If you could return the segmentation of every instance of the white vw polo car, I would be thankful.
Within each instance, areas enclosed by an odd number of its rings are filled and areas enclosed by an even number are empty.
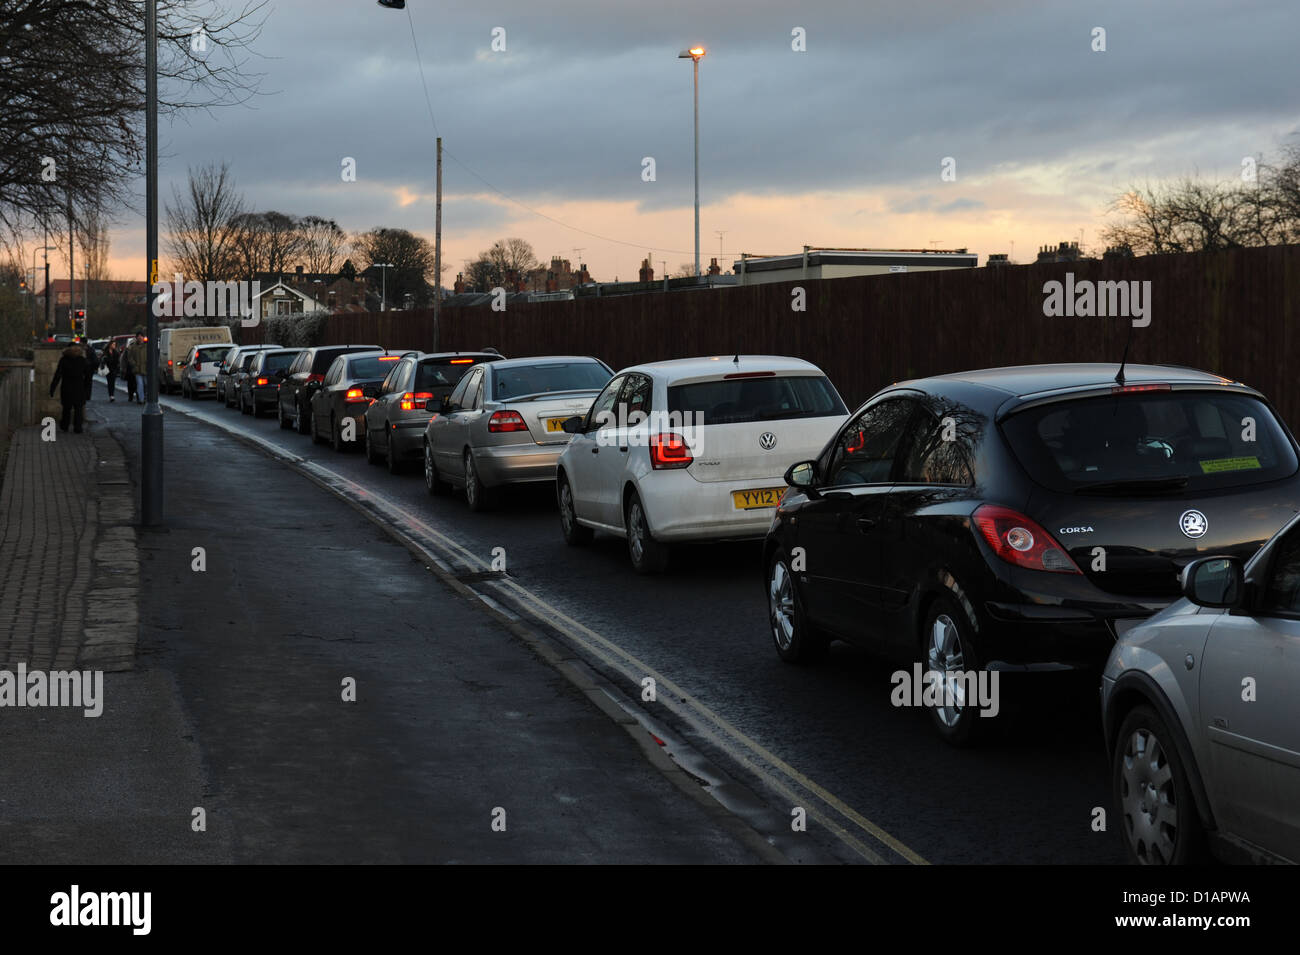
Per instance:
[[[625,537],[635,571],[657,573],[666,566],[671,543],[762,538],[785,488],[783,474],[792,463],[816,457],[848,415],[841,397],[822,371],[810,362],[788,357],[737,355],[650,363],[627,368],[613,377],[585,415],[565,420],[562,428],[573,436],[558,461],[557,493],[564,539],[571,545],[587,543],[597,529]]]

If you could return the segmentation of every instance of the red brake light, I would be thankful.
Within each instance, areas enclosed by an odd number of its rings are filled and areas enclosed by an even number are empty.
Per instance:
[[[345,402],[357,402],[367,400],[365,396],[362,388],[349,388],[345,395]]]
[[[1116,386],[1111,389],[1111,393],[1127,393],[1140,392],[1163,391],[1170,391],[1172,387],[1168,384],[1140,384],[1138,385],[1130,385]]]
[[[422,410],[426,409],[428,401],[433,398],[433,394],[424,392],[420,393],[412,393],[408,392],[403,394],[400,400],[400,409],[406,411],[419,409]]]
[[[202,371],[202,362],[196,359],[193,364],[193,369],[196,371]]]
[[[1032,570],[1078,574],[1082,572],[1068,554],[1045,529],[1019,512],[1003,506],[984,504],[974,512],[973,520],[980,533],[999,558],[1011,564]]]
[[[310,373],[307,377],[307,382],[320,382],[324,380],[324,373]]]
[[[453,359],[449,361],[449,364],[457,365],[460,364],[472,364],[475,360],[467,358],[468,359]]]
[[[401,356],[381,356],[378,360],[382,362],[386,362],[397,361],[401,359]]]
[[[257,386],[265,386],[269,384],[269,379],[264,377],[260,377],[256,380]]]
[[[649,447],[653,469],[678,469],[690,466],[693,462],[693,457],[682,435],[670,432],[662,432],[651,434]]]
[[[495,433],[528,431],[527,425],[522,417],[517,411],[506,410],[494,412],[489,419],[488,426],[489,432]]]
[[[777,374],[773,371],[763,371],[759,372],[749,372],[728,374],[723,376],[724,379],[738,379],[764,377],[771,377]]]

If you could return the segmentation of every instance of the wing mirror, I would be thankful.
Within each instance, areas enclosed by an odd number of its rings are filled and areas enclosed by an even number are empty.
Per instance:
[[[584,432],[585,416],[574,416],[564,420],[561,425],[562,431],[569,434],[578,434]]]
[[[815,461],[803,461],[792,465],[785,471],[784,478],[786,485],[805,491],[810,496],[818,496],[815,488],[817,477],[817,467]]]
[[[1232,557],[1208,557],[1195,560],[1186,565],[1180,575],[1180,582],[1183,595],[1194,604],[1209,608],[1234,608],[1242,605],[1245,591],[1243,565],[1239,559]]]

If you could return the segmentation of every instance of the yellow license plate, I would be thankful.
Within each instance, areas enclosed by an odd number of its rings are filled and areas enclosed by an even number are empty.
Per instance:
[[[566,417],[559,417],[557,418],[550,418],[546,419],[546,431],[549,433],[563,431],[563,422],[569,419]]]
[[[785,488],[764,488],[732,492],[734,508],[743,510],[771,507],[775,507],[779,502]]]

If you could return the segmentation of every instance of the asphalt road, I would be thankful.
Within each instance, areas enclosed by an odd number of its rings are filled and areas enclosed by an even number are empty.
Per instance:
[[[758,545],[705,545],[679,549],[666,576],[641,578],[631,571],[623,541],[600,534],[588,549],[565,546],[550,486],[505,494],[493,513],[471,515],[461,496],[429,498],[416,467],[400,477],[368,464],[361,453],[341,454],[277,426],[275,419],[253,419],[212,403],[173,399],[163,405],[270,442],[380,495],[489,563],[496,547],[504,548],[508,577],[552,607],[673,682],[693,706],[735,732],[724,740],[701,730],[689,716],[649,703],[656,717],[787,815],[789,806],[810,804],[810,833],[832,843],[838,830],[886,861],[946,863],[1121,863],[1117,833],[1093,831],[1094,808],[1112,810],[1094,681],[1048,676],[1003,681],[1003,714],[990,738],[974,749],[956,751],[937,739],[924,710],[892,707],[890,676],[897,666],[838,643],[825,663],[809,668],[787,666],[777,659],[769,638]],[[589,661],[637,699],[629,673]],[[169,455],[186,451],[169,444]]]

